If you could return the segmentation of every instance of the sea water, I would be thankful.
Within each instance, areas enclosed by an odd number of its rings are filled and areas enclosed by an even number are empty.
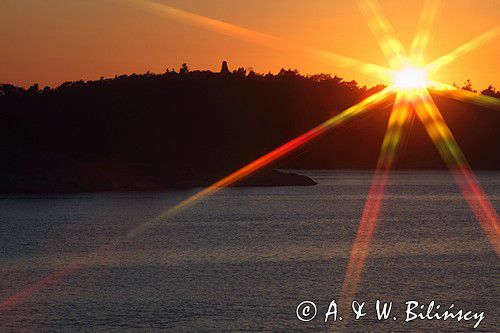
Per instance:
[[[343,328],[348,331],[375,332],[472,331],[475,321],[439,320],[421,320],[405,321],[405,302],[412,301],[427,305],[433,301],[446,309],[453,303],[454,308],[484,312],[484,318],[475,331],[498,331],[500,297],[498,257],[448,172],[444,171],[394,172],[391,176],[356,295],[359,303],[365,302],[366,316],[356,321],[353,314],[345,322],[324,320],[329,304],[339,298],[349,256],[373,174],[367,171],[300,171],[320,183],[310,187],[251,187],[226,189],[164,220],[140,235],[111,246],[107,246],[136,226],[149,220],[197,190],[188,190],[157,193],[100,193],[42,196],[38,195],[2,196],[0,200],[0,302],[20,296],[12,305],[0,307],[0,331],[98,331],[102,332],[137,331],[197,332],[252,331],[281,332],[304,331],[327,332]],[[500,172],[479,172],[477,176],[494,207],[500,210]],[[304,301],[314,302],[318,313],[311,321],[301,321],[297,316],[297,306]],[[376,300],[393,303],[391,315],[387,320],[378,320],[375,311]],[[70,266],[83,258],[92,258],[83,265]]]

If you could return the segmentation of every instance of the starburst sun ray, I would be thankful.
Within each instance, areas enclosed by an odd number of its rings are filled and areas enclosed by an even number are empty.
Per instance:
[[[168,217],[253,174],[330,130],[349,121],[388,100],[396,89],[397,94],[384,138],[379,158],[351,252],[342,289],[342,300],[349,300],[354,295],[361,280],[362,270],[367,257],[369,245],[379,217],[384,193],[388,180],[388,173],[400,148],[413,118],[413,112],[410,107],[411,103],[442,157],[451,169],[457,183],[497,254],[500,254],[498,219],[498,214],[473,174],[445,122],[427,90],[428,81],[423,77],[427,72],[436,70],[494,37],[500,32],[500,26],[463,45],[452,52],[434,61],[423,69],[406,69],[395,80],[395,84],[365,99],[359,103],[225,177],[146,222],[140,224],[130,231],[124,238],[131,239],[143,233],[150,228],[165,221]],[[297,45],[276,37],[203,16],[195,14],[149,0],[127,0],[150,13],[174,19],[205,29],[282,51],[293,51],[299,54],[310,56],[317,60],[356,70],[364,74],[375,76],[385,81],[389,80],[394,74],[393,70],[321,50]],[[405,65],[407,54],[405,49],[395,35],[394,31],[375,0],[365,0],[370,26],[375,33],[392,67],[398,69]],[[76,270],[99,261],[103,252],[115,249],[123,239],[117,239],[86,256],[75,261],[0,302],[0,310],[6,309],[48,286],[66,277]],[[435,14],[433,6],[437,1],[429,0],[421,20],[422,26],[413,43],[412,52],[421,57],[429,39],[429,27]],[[470,98],[475,101],[481,98]]]
[[[453,62],[460,57],[472,51],[481,45],[496,37],[500,34],[500,24],[494,28],[484,33],[470,41],[456,48],[456,49],[449,53],[436,59],[426,66],[426,70],[429,72],[434,72],[447,65]]]
[[[389,172],[398,153],[401,150],[402,144],[405,140],[410,126],[414,117],[413,109],[411,109],[409,99],[405,96],[405,92],[398,92],[394,104],[389,120],[376,168],[359,224],[347,267],[342,287],[341,296],[342,307],[346,308],[355,295],[356,291],[361,280],[362,270],[368,254],[369,247],[373,233],[376,227],[379,216],[385,190],[388,180]]]
[[[367,20],[370,29],[376,38],[381,49],[389,63],[391,68],[398,69],[405,66],[405,60],[408,56],[404,47],[397,37],[393,28],[389,21],[385,16],[379,4],[376,0],[358,0],[359,8]]]
[[[212,185],[179,203],[146,223],[141,225],[130,231],[129,235],[133,236],[162,221],[167,217],[176,212],[206,197],[215,193],[221,189],[231,185],[258,171],[316,138],[335,127],[341,125],[357,116],[370,110],[376,105],[388,99],[393,91],[393,87],[388,87],[360,102],[303,134],[279,147],[218,181]]]
[[[496,110],[500,111],[500,99],[466,90],[460,89],[454,86],[434,81],[429,81],[431,86],[429,89],[432,93],[438,95],[455,99],[456,100],[470,103]]]
[[[426,0],[422,12],[421,16],[419,20],[417,32],[414,37],[411,44],[410,51],[410,56],[413,64],[419,66],[423,66],[425,62],[425,51],[430,41],[431,37],[431,29],[436,17],[437,13],[441,0]]]
[[[413,118],[413,109],[409,106],[412,104],[443,158],[451,169],[456,182],[498,255],[499,253],[498,215],[470,169],[461,151],[426,89],[433,84],[449,92],[450,88],[427,79],[428,72],[432,67],[423,67],[423,54],[429,39],[430,27],[437,9],[437,1],[427,1],[420,23],[421,27],[413,41],[409,61],[405,60],[406,54],[393,32],[390,25],[375,0],[364,0],[370,10],[371,26],[380,43],[382,49],[389,59],[394,72],[394,85],[397,91],[396,101],[391,115],[376,169],[358,228],[347,266],[341,293],[342,308],[348,307],[355,295],[362,278],[363,267],[367,257],[370,243],[379,217],[389,173],[395,156]],[[444,57],[436,63],[436,68],[442,65],[477,46],[492,36],[481,36],[453,53]],[[472,100],[485,103],[486,98],[476,97]],[[408,67],[415,64],[419,67]]]
[[[435,144],[438,151],[450,169],[456,182],[464,197],[468,203],[496,253],[500,256],[500,233],[498,223],[499,221],[497,212],[471,170],[462,152],[429,93],[425,88],[415,93],[417,98],[413,100],[417,115],[424,125],[424,127]]]

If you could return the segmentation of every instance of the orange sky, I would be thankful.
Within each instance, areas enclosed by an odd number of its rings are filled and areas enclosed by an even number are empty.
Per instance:
[[[171,19],[151,14],[124,0],[1,0],[0,5],[0,82],[26,86],[36,83],[53,86],[66,81],[83,79],[88,80],[128,73],[163,72],[166,67],[178,69],[183,62],[187,62],[190,68],[219,70],[222,59],[228,60],[231,68],[239,66],[252,67],[259,72],[277,71],[282,67],[298,68],[302,73],[331,73],[366,84],[375,84],[378,80],[342,68],[246,42]],[[384,66],[388,65],[355,1],[307,0],[156,0],[174,7],[347,56]],[[486,31],[500,24],[500,0],[442,0],[433,30],[434,34],[427,53],[430,60],[446,53]],[[476,88],[482,88],[491,83],[500,88],[500,68],[499,64],[500,36],[442,69],[435,78],[447,83],[461,82],[470,78]],[[424,0],[380,0],[381,5],[404,45],[408,48],[416,29]]]

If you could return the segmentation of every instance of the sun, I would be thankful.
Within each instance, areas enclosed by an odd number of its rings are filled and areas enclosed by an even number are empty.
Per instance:
[[[394,72],[393,83],[395,87],[399,90],[409,90],[420,89],[424,88],[428,86],[427,73],[424,69],[416,67],[412,67],[408,66]]]

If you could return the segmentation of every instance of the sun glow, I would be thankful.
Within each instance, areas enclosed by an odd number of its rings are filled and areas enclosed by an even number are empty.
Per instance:
[[[454,87],[427,79],[427,73],[431,74],[500,34],[499,26],[426,65],[424,59],[425,49],[429,42],[432,22],[435,16],[439,0],[427,0],[420,21],[420,26],[409,53],[397,38],[395,33],[376,0],[360,1],[361,6],[377,39],[392,68],[382,67],[332,53],[287,42],[282,39],[235,25],[185,11],[149,0],[128,0],[140,8],[157,15],[171,18],[219,33],[283,51],[291,50],[318,60],[331,62],[339,67],[354,68],[363,73],[372,75],[386,82],[392,79],[393,85],[380,91],[257,159],[175,205],[151,219],[136,226],[122,239],[117,239],[105,247],[101,247],[9,297],[0,299],[0,311],[7,309],[52,284],[63,279],[75,271],[96,262],[105,250],[115,249],[122,241],[134,238],[167,219],[174,214],[239,181],[267,167],[277,160],[301,147],[330,130],[374,109],[382,107],[392,95],[396,95],[375,172],[355,238],[342,286],[341,301],[347,304],[354,298],[362,277],[363,268],[367,259],[372,237],[377,226],[384,197],[385,189],[389,182],[389,172],[400,150],[404,149],[405,139],[416,115],[421,121],[443,159],[449,167],[458,186],[496,252],[500,257],[500,231],[498,214],[470,168],[461,150],[435,104],[430,92],[481,105],[500,109],[500,103],[495,98],[458,90]]]
[[[408,90],[413,89],[424,88],[428,85],[427,74],[425,70],[420,68],[412,67],[406,67],[402,69],[395,71],[393,79],[394,85],[397,89],[402,90]]]

